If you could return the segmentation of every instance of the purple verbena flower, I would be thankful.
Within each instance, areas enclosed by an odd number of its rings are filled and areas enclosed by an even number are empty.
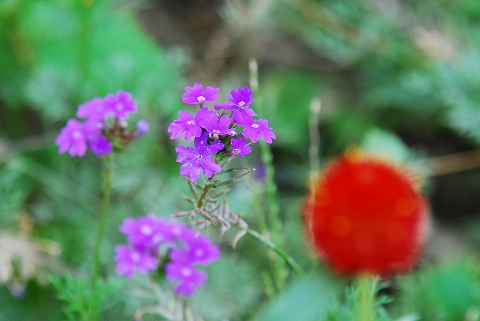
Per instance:
[[[216,245],[205,235],[199,234],[193,229],[182,223],[168,220],[150,213],[145,216],[124,219],[119,228],[121,232],[125,234],[130,245],[117,245],[115,248],[116,274],[131,278],[137,270],[142,273],[147,273],[158,268],[159,256],[168,253],[171,261],[165,265],[166,279],[171,282],[175,282],[175,294],[191,296],[197,288],[203,286],[208,274],[197,269],[196,264],[206,266],[219,258],[220,248]],[[168,248],[167,252],[159,252],[162,246]]]
[[[183,134],[185,139],[188,140],[192,137],[198,137],[202,134],[202,129],[196,120],[194,116],[189,113],[185,111],[180,111],[178,114],[179,118],[171,123],[170,124],[167,130],[171,134],[170,139],[174,139]]]
[[[149,123],[145,120],[141,119],[137,121],[136,127],[137,133],[140,135],[144,134],[148,132],[149,132]]]
[[[203,118],[200,122],[201,125],[211,136],[216,135],[217,138],[220,135],[235,135],[235,130],[229,126],[232,124],[232,119],[226,115],[222,115],[220,118],[215,112]]]
[[[87,137],[82,123],[81,123],[75,119],[71,119],[67,121],[66,126],[62,128],[59,134],[55,140],[55,144],[59,147],[59,153],[62,154],[68,151],[69,155],[72,157],[79,156],[81,157],[85,155],[87,148]]]
[[[208,276],[207,276],[206,272],[196,269],[190,262],[186,261],[173,261],[168,263],[165,267],[166,273],[166,279],[171,282],[178,281],[175,287],[175,293],[178,295],[192,296],[194,293],[197,287],[202,287]]]
[[[187,261],[193,264],[199,264],[205,266],[209,265],[213,261],[218,260],[220,253],[220,248],[212,242],[209,238],[202,234],[197,234],[192,237],[183,237],[182,240],[185,243],[186,247],[179,247],[175,248],[170,251],[170,255],[173,261]]]
[[[243,157],[247,154],[251,153],[252,149],[253,148],[249,145],[248,145],[246,140],[242,138],[237,139],[233,138],[229,141],[231,142],[231,147],[230,154],[234,155],[238,155],[242,157]]]
[[[155,250],[161,244],[169,244],[176,240],[176,237],[172,237],[172,222],[168,221],[165,219],[156,217],[152,212],[144,216],[137,217],[137,219],[129,218],[125,218],[118,230],[127,235],[128,242],[137,248],[142,248],[148,250]]]
[[[253,92],[246,86],[245,87],[241,87],[231,91],[231,97],[227,97],[229,102],[227,102],[220,104],[214,104],[214,108],[218,110],[223,109],[232,111],[232,117],[236,124],[240,126],[245,126],[249,124],[253,119],[252,117],[257,115],[253,109],[249,108],[249,105],[254,102],[254,98],[252,96]]]
[[[209,155],[215,154],[225,146],[219,141],[214,141],[209,145],[207,145],[208,133],[206,132],[199,137],[195,138],[194,143],[194,148],[191,147],[179,146],[175,149],[178,154],[176,161],[180,163],[184,163],[180,168],[180,174],[184,177],[189,177],[190,181],[194,182],[198,180],[200,173],[200,169],[202,169],[205,176],[208,178],[212,177],[214,173],[221,173],[221,167]]]
[[[238,106],[240,108],[247,108],[250,104],[254,102],[255,99],[252,97],[253,93],[248,87],[249,86],[245,86],[242,88],[240,87],[235,90],[230,91],[231,97],[227,97],[227,98],[234,106]]]
[[[112,152],[113,151],[113,147],[112,143],[108,140],[108,138],[102,135],[100,135],[90,140],[89,141],[89,146],[92,152],[99,157],[100,157],[107,154]]]
[[[158,265],[157,259],[150,253],[144,250],[124,245],[116,245],[115,248],[115,260],[117,263],[115,271],[117,275],[124,275],[128,278],[132,278],[137,269],[141,273],[145,274],[152,270],[157,269]]]
[[[212,102],[219,98],[217,94],[220,90],[220,88],[216,88],[211,86],[207,86],[203,90],[203,85],[196,82],[193,87],[185,87],[185,93],[181,97],[183,102],[187,104],[204,104],[207,102]]]
[[[268,127],[268,120],[262,119],[252,121],[249,125],[244,128],[242,135],[250,139],[254,144],[258,141],[260,136],[265,142],[271,144],[273,139],[277,138],[273,132],[272,133],[272,128]]]
[[[135,113],[137,110],[136,101],[132,99],[132,95],[128,92],[120,90],[114,95],[109,93],[105,98],[105,105],[108,113],[114,115],[115,118],[119,120],[122,119],[127,119],[131,113]]]
[[[97,120],[104,121],[108,113],[108,109],[104,99],[97,97],[84,103],[80,105],[77,110],[76,116],[82,119]]]

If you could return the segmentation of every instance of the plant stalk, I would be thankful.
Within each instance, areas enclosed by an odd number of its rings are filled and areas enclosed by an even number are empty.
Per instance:
[[[96,293],[97,284],[101,274],[101,267],[100,256],[101,246],[105,229],[106,219],[110,204],[111,189],[112,185],[111,181],[112,171],[112,154],[108,154],[102,157],[104,174],[103,181],[103,197],[101,210],[97,230],[94,248],[93,265],[93,272],[91,284],[92,295]],[[95,303],[90,310],[90,320],[93,321],[98,319],[98,302]]]

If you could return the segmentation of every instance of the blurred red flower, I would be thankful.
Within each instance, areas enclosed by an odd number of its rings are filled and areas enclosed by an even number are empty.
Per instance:
[[[398,168],[384,160],[363,156],[360,150],[346,153],[343,157],[333,161],[321,175],[310,185],[310,194],[304,207],[306,229],[311,242],[319,255],[336,271],[341,274],[357,274],[361,273],[388,274],[409,271],[416,262],[421,248],[425,240],[429,223],[429,208],[427,200],[420,194],[412,179]]]

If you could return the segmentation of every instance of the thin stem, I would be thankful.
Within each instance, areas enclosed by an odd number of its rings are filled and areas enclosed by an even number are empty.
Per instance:
[[[103,192],[103,197],[101,210],[98,225],[95,243],[94,252],[93,274],[92,279],[92,292],[95,293],[98,281],[100,277],[101,268],[100,255],[101,246],[105,228],[106,223],[106,219],[110,203],[111,187],[112,163],[111,154],[107,154],[106,156],[102,158],[103,162],[104,173]],[[98,302],[91,307],[90,314],[90,320],[96,320],[98,316]]]
[[[268,208],[267,215],[270,234],[274,244],[283,244],[282,227],[281,220],[279,216],[279,205],[277,199],[277,187],[274,178],[273,156],[269,145],[264,142],[260,142],[261,154],[261,158],[264,163],[266,172],[266,176],[265,180],[266,184],[266,193]],[[261,109],[262,105],[259,93],[258,70],[258,66],[255,59],[251,59],[249,64],[250,74],[250,81],[251,89],[257,92],[257,106],[259,106],[259,114],[265,114]],[[282,286],[285,276],[286,276],[283,264],[276,260],[273,260],[273,270],[277,287],[278,289]]]
[[[250,229],[245,230],[247,235],[260,242],[268,248],[274,251],[278,256],[282,258],[285,262],[296,274],[300,275],[304,275],[304,272],[302,268],[290,255],[277,245],[271,241],[265,238],[259,233],[257,231]]]
[[[355,320],[362,321],[376,321],[375,295],[375,277],[369,274],[365,274],[358,275],[356,282],[358,291],[358,300],[355,312],[356,316]]]

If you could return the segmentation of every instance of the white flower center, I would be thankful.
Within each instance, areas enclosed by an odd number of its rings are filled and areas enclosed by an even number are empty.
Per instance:
[[[140,228],[141,233],[145,235],[150,235],[152,233],[153,229],[150,227],[152,226],[144,225]]]
[[[115,109],[118,111],[123,111],[124,109],[124,108],[123,104],[119,103],[118,102],[115,106]]]
[[[235,148],[234,150],[233,148],[233,153],[235,154],[239,154],[240,150],[239,148]]]
[[[133,262],[138,263],[140,259],[140,255],[138,253],[134,252],[133,254],[132,252],[131,258]]]
[[[257,124],[252,124],[251,127],[256,129],[257,128],[261,127]]]
[[[203,96],[199,96],[198,95],[197,100],[199,103],[202,103],[207,99]]]
[[[79,139],[83,138],[83,136],[82,132],[77,130],[78,131],[74,131],[72,135],[74,139]]]
[[[191,120],[187,121],[187,124],[191,126],[196,124],[194,120]]]
[[[204,250],[202,249],[196,249],[195,254],[196,257],[200,257],[204,256]]]
[[[191,269],[187,267],[183,267],[185,268],[182,268],[180,272],[182,276],[187,277],[191,275],[192,273]]]

